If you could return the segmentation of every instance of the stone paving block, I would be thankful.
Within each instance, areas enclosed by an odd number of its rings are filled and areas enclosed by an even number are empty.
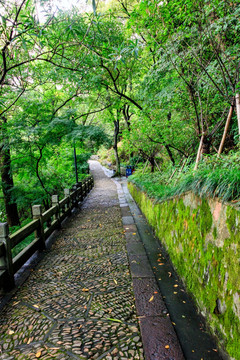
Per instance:
[[[140,256],[132,255],[133,256],[129,256],[130,270],[133,278],[154,277],[154,275],[150,266],[149,263],[147,256],[143,255],[144,256]]]
[[[175,332],[173,326],[169,317],[153,317],[143,317],[139,319],[140,323],[141,332],[144,346],[145,360],[185,360]]]
[[[130,288],[131,286],[131,278],[130,273],[128,269],[124,270],[126,271],[120,273],[118,272],[114,272],[108,275],[108,276],[88,278],[80,282],[83,284],[82,289],[88,289],[90,293],[91,292],[95,292],[96,294],[109,292],[114,291],[119,288]]]
[[[135,224],[130,224],[128,225],[124,225],[125,234],[126,233],[132,233],[136,234],[137,232],[137,228]]]
[[[103,294],[95,295],[91,303],[91,307],[88,316],[95,318],[105,318],[107,319],[112,318],[116,320],[127,322],[136,322],[137,320],[133,293],[130,287],[121,288],[117,287],[114,291],[105,293]]]
[[[13,302],[9,307],[5,308],[1,314],[0,323],[0,354],[5,351],[9,351],[13,350],[16,346],[21,346],[28,343],[29,344],[35,341],[43,341],[46,335],[52,326],[52,321],[47,318],[42,312],[39,304],[35,304],[31,307],[24,304],[20,302],[19,303]]]
[[[125,216],[132,216],[131,212],[130,211],[129,206],[124,206],[126,207],[121,207],[121,213],[122,217]]]
[[[89,319],[87,320],[75,320],[64,324],[60,324],[55,328],[50,336],[49,340],[56,345],[60,344],[74,354],[80,356],[81,359],[98,359],[102,354],[106,354],[113,351],[113,346],[117,347],[119,352],[122,352],[128,359],[132,358],[134,360],[138,358],[143,360],[140,350],[142,346],[138,328],[134,325],[130,325],[119,322],[115,322],[110,319],[108,320]],[[135,357],[131,357],[130,352],[132,350]]]
[[[134,220],[132,216],[124,216],[123,215],[122,220],[123,225],[128,225],[135,224]]]
[[[125,207],[129,206],[128,205],[128,203],[127,202],[124,202],[120,203],[120,208]]]
[[[165,304],[155,280],[156,279],[150,278],[133,278],[133,286],[135,297],[136,307],[138,315],[143,316],[165,316],[168,312]]]
[[[49,360],[53,359],[64,360],[68,360],[73,359],[73,358],[72,354],[67,354],[65,350],[60,349],[60,346],[55,346],[50,344],[46,345],[38,344],[40,343],[36,343],[27,346],[16,349],[10,352],[6,352],[4,355],[0,356],[0,360],[33,360],[37,359],[36,354],[38,357],[39,355],[41,360]]]
[[[128,242],[126,246],[127,247],[128,255],[129,256],[133,255],[142,256],[146,256],[145,248],[141,242]]]

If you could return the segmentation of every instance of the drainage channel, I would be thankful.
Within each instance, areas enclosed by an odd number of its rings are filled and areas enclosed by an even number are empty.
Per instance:
[[[143,341],[146,360],[162,360],[160,359],[177,360],[183,359],[190,360],[217,360],[226,359],[225,354],[221,354],[213,337],[208,333],[204,319],[198,312],[194,302],[186,291],[181,281],[174,270],[169,260],[168,256],[158,239],[154,236],[150,227],[133,199],[129,193],[126,181],[124,180],[119,182],[115,181],[118,186],[120,205],[122,212],[130,264],[136,301],[136,304]],[[121,190],[119,187],[121,183]]]

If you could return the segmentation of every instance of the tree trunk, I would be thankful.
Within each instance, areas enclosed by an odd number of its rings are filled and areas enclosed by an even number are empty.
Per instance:
[[[198,164],[200,160],[201,156],[202,147],[203,143],[204,134],[202,134],[198,150],[195,164],[194,169],[194,171],[197,170]]]
[[[4,128],[6,123],[6,118],[3,118],[0,124],[1,128],[1,136],[0,157],[0,168],[3,194],[6,213],[7,219],[9,226],[19,225],[20,223],[16,202],[12,201],[12,191],[14,186],[12,174],[11,169],[11,157],[8,138]]]
[[[218,152],[218,156],[220,155],[223,149],[224,144],[227,134],[230,123],[232,116],[234,105],[234,100],[233,100],[231,105],[227,119],[225,126],[223,135],[219,148]]]
[[[114,145],[113,147],[115,152],[116,166],[116,175],[120,175],[120,164],[118,150],[117,144],[118,144],[119,127],[119,122],[118,113],[117,115],[117,120],[114,120]]]
[[[204,154],[210,154],[210,145],[211,147],[212,140],[211,136],[204,136],[203,139],[201,153]]]
[[[236,109],[238,124],[238,132],[240,136],[240,97],[239,93],[237,94],[236,95]],[[239,140],[240,142],[240,139]]]
[[[171,161],[173,165],[174,167],[175,165],[175,161],[173,157],[173,155],[170,149],[169,145],[165,145],[165,147],[169,156]]]
[[[123,110],[123,115],[127,126],[129,133],[131,129],[130,117],[131,117],[129,113],[129,109],[130,105],[124,104],[123,108],[122,112]]]
[[[149,160],[151,168],[151,173],[154,173],[155,167],[155,157],[153,154],[150,158],[149,156]]]

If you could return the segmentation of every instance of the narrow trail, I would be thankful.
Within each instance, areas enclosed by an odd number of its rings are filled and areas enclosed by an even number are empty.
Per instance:
[[[111,179],[107,178],[97,162],[92,162],[91,169],[95,179],[95,186],[82,206],[81,211],[69,221],[60,232],[56,242],[14,297],[0,314],[0,359],[65,359],[143,359],[143,351],[135,308],[125,244],[120,207],[117,195],[116,186]]]
[[[81,209],[64,224],[50,250],[46,251],[42,259],[27,279],[0,313],[0,360],[57,359],[133,360],[137,359],[154,360],[210,360],[221,359],[212,351],[213,343],[206,343],[209,349],[203,344],[199,347],[189,339],[185,324],[176,317],[176,323],[181,324],[180,331],[184,335],[181,339],[169,312],[170,307],[178,309],[178,313],[183,312],[167,294],[161,295],[160,275],[157,271],[158,262],[154,265],[156,255],[160,250],[158,243],[152,235],[139,210],[129,194],[124,182],[113,180],[106,176],[100,164],[96,161],[90,161],[91,172],[94,176],[95,186],[81,206]],[[193,328],[192,338],[198,336],[197,328]],[[175,283],[170,285],[166,283],[166,287],[172,290]]]

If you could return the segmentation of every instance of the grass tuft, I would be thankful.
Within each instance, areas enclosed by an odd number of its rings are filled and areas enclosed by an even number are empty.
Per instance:
[[[186,166],[180,174],[180,170],[176,172],[175,176],[169,181],[173,168],[169,168],[160,174],[160,172],[152,174],[148,173],[144,174],[138,171],[128,179],[138,186],[142,190],[146,192],[149,196],[158,199],[164,200],[172,196],[180,195],[185,192],[192,191],[196,194],[202,197],[218,197],[223,202],[236,200],[240,200],[240,170],[239,166],[240,160],[240,152],[239,152],[219,158],[216,156],[206,157],[199,165],[198,169],[194,172],[194,164]]]

